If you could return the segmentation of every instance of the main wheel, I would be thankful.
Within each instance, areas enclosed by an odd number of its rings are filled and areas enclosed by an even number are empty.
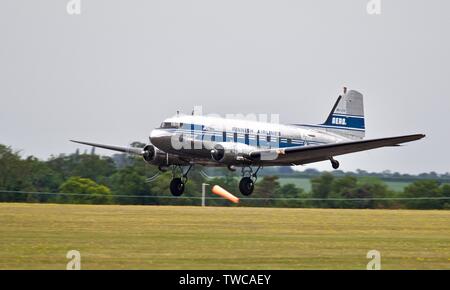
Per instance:
[[[173,178],[170,184],[170,190],[173,196],[178,196],[182,195],[184,191],[185,185],[181,178]]]
[[[335,168],[335,170],[339,168],[340,165],[338,161],[333,159],[332,161],[331,159],[331,163],[334,170]]]
[[[243,178],[242,178],[239,184],[239,187],[240,191],[243,195],[247,196],[251,195],[254,189],[254,181],[249,177],[245,177]]]

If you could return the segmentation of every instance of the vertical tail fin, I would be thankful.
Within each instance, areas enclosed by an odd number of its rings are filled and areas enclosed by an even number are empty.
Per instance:
[[[363,101],[363,95],[357,91],[351,90],[347,92],[344,87],[344,95],[339,96],[328,117],[323,125],[327,130],[351,139],[362,139],[365,135],[365,125]]]

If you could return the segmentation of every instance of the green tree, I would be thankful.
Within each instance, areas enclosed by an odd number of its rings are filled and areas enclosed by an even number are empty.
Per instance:
[[[18,151],[14,151],[9,147],[3,146],[5,145],[0,145],[0,188],[6,190],[22,190],[20,182],[22,174],[21,173],[23,167],[21,162],[21,158]]]
[[[58,174],[49,168],[46,162],[41,161],[36,158],[31,156],[25,159],[22,159],[18,151],[14,152],[10,148],[0,144],[0,189],[8,191],[15,191],[34,192],[38,191],[51,192],[56,192],[61,181]],[[34,193],[2,193],[0,196],[0,201],[27,201],[42,202],[47,201],[49,195],[41,195]]]
[[[7,191],[17,191],[22,190],[22,172],[23,166],[20,157],[19,152],[13,150],[9,147],[0,144],[0,189]],[[0,201],[5,201],[9,202],[18,201],[25,201],[27,197],[21,194],[1,192],[0,195]]]
[[[369,198],[384,198],[389,197],[390,193],[388,189],[387,185],[380,181],[379,182],[371,183],[366,183],[361,185],[360,188],[365,191],[369,193],[369,194],[365,195]],[[390,205],[389,201],[383,200],[369,200],[371,201],[366,201],[359,204],[366,208],[388,208],[391,206]]]
[[[24,190],[36,191],[43,192],[57,192],[61,183],[62,183],[62,179],[60,175],[49,167],[47,163],[39,160],[32,156],[28,156],[23,162],[23,176],[22,178],[26,180],[27,186]]]
[[[308,196],[305,196],[304,191],[302,188],[298,188],[296,185],[292,184],[286,184],[284,185],[279,187],[279,188],[276,193],[276,197],[278,198],[295,199],[305,198]],[[277,207],[305,207],[306,203],[300,200],[280,200],[275,203]]]
[[[341,177],[333,180],[331,192],[329,195],[329,198],[344,199],[350,199],[355,198],[366,197],[367,192],[362,190],[358,190],[357,185],[357,177],[346,175],[348,176]],[[330,199],[329,203],[331,207],[338,208],[352,208],[359,207],[356,201],[335,200],[331,201]]]
[[[107,187],[103,185],[98,184],[94,181],[90,179],[86,178],[76,177],[71,177],[63,183],[60,187],[60,192],[63,193],[71,194],[71,193],[84,195],[86,196],[72,196],[68,195],[66,196],[62,195],[60,201],[66,202],[85,203],[110,203],[112,199],[111,198],[111,190]]]
[[[50,168],[55,171],[60,173],[61,177],[65,180],[73,176],[78,176],[91,179],[100,183],[104,183],[107,177],[113,174],[116,170],[113,160],[109,157],[101,157],[97,155],[87,154],[72,154],[70,155],[61,155],[57,157],[53,157],[47,162]]]
[[[272,198],[276,197],[276,193],[279,192],[280,185],[278,181],[279,177],[277,176],[264,176],[262,180],[256,183],[255,188],[253,195],[256,197],[261,198]],[[274,204],[273,200],[268,199],[266,200],[260,200],[257,205],[260,206],[270,206]]]
[[[435,180],[420,180],[411,184],[404,188],[403,197],[410,198],[430,198],[432,199],[421,199],[405,201],[408,208],[417,209],[439,209],[443,208],[444,200],[437,200],[432,198],[435,198],[442,197],[442,193],[439,187],[439,183]]]
[[[124,195],[137,196],[141,195],[143,196],[151,194],[150,186],[146,182],[146,177],[137,172],[131,167],[127,167],[115,173],[110,177],[109,184],[111,188],[115,195]],[[115,199],[118,203],[125,204],[145,204],[145,198],[123,197],[118,197]]]
[[[449,198],[450,198],[450,184],[443,184],[441,188],[441,193],[442,197]],[[450,209],[450,199],[447,199],[443,201],[443,208],[446,209]]]
[[[318,177],[314,178],[311,179],[311,196],[312,198],[323,199],[327,199],[332,192],[333,183],[334,181],[334,177],[331,173],[326,172],[324,173]],[[323,201],[319,200],[319,201],[312,202],[315,207],[328,207],[331,205],[327,201]]]

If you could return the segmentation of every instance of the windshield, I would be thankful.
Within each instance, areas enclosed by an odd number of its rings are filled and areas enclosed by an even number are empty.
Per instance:
[[[165,122],[161,123],[161,124],[160,128],[180,128],[182,125],[182,123],[174,122]]]

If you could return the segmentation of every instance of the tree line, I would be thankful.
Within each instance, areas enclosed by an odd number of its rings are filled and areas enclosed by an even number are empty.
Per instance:
[[[93,152],[81,155],[78,151],[72,154],[53,156],[44,161],[31,156],[23,158],[20,153],[4,145],[0,145],[0,202],[35,202],[99,204],[182,205],[200,205],[202,183],[221,186],[233,193],[238,193],[239,175],[227,170],[213,171],[222,175],[207,180],[201,173],[202,168],[198,166],[191,171],[185,192],[181,198],[172,198],[168,187],[172,176],[172,172],[165,172],[152,182],[146,182],[147,178],[160,172],[155,166],[148,165],[140,158],[124,155],[117,155],[110,157],[97,155]],[[292,207],[324,208],[397,208],[420,209],[450,209],[450,185],[439,180],[421,178],[413,182],[401,191],[392,191],[379,177],[362,178],[349,174],[345,175],[323,172],[310,178],[311,190],[307,191],[292,184],[281,185],[277,175],[265,175],[259,178],[252,197],[243,200],[238,206]],[[226,201],[216,198],[207,200],[208,205],[231,205]]]

